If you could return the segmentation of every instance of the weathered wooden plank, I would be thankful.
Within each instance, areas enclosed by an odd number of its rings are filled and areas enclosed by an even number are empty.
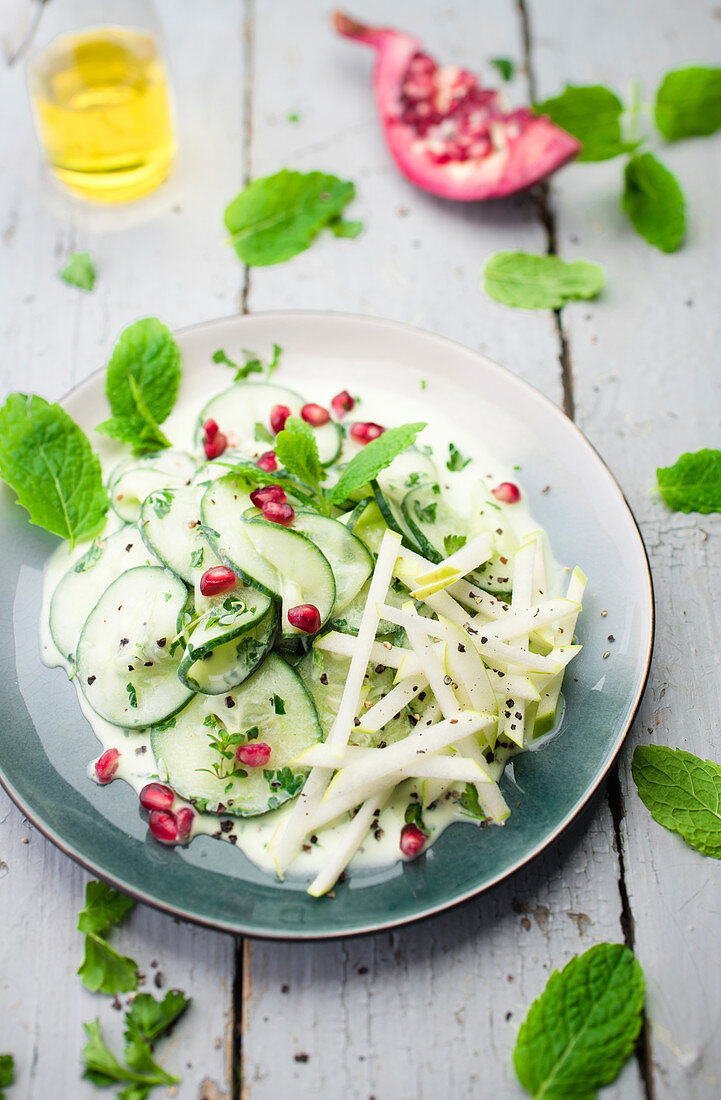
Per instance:
[[[721,890],[715,866],[654,823],[638,798],[630,773],[631,750],[640,741],[683,747],[704,757],[721,758],[718,727],[719,537],[719,517],[672,515],[652,493],[656,466],[671,464],[682,451],[718,445],[719,397],[717,364],[721,347],[721,319],[718,306],[718,258],[721,241],[717,198],[721,180],[721,143],[718,137],[657,146],[659,156],[681,180],[689,205],[689,238],[679,254],[663,256],[634,234],[618,207],[622,162],[573,166],[554,182],[552,201],[557,211],[559,247],[566,258],[584,257],[606,265],[609,285],[599,302],[563,310],[572,353],[578,421],[619,477],[642,526],[652,562],[659,622],[650,686],[622,761],[622,785],[625,805],[622,831],[628,892],[635,930],[636,950],[647,974],[652,1044],[653,1094],[657,1099],[716,1095],[721,1079],[721,1056],[716,1033],[721,1011],[721,994],[716,978],[721,960],[718,932]],[[541,96],[552,94],[566,81],[606,83],[626,95],[632,77],[641,79],[644,103],[651,100],[662,73],[685,64],[717,62],[721,40],[719,13],[711,4],[689,5],[681,14],[674,4],[638,0],[631,4],[574,7],[555,2],[531,4],[535,66]]]

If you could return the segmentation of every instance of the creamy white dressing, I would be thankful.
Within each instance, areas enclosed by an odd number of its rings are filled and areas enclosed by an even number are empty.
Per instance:
[[[371,420],[388,426],[429,419],[418,444],[431,447],[444,497],[459,516],[468,516],[479,477],[491,488],[504,480],[522,484],[522,471],[506,466],[485,450],[481,441],[439,416],[436,409],[429,410],[430,399],[424,392],[405,394],[402,398],[378,387],[364,386],[362,398],[347,420]],[[269,842],[292,809],[293,801],[257,817],[243,818],[196,812],[191,837],[204,833],[233,843],[256,865],[273,876],[276,870],[268,850]],[[138,793],[152,779],[165,780],[154,758],[148,732],[126,730],[96,715],[75,679],[79,705],[102,747],[98,757],[109,748],[119,749],[120,757],[116,777],[129,783]],[[420,785],[410,780],[398,787],[352,860],[349,868],[370,871],[387,867],[404,858],[399,851],[399,839],[406,809],[414,791],[420,801]],[[93,544],[89,540],[71,549],[63,543],[49,559],[45,570],[40,631],[41,656],[45,665],[62,667],[73,680],[73,665],[56,648],[49,627],[51,597],[61,578]],[[209,398],[204,377],[184,379],[184,398],[162,427],[173,447],[195,454],[194,435],[198,411]],[[346,822],[323,827],[312,841],[306,844],[285,875],[290,878],[313,879],[341,842]],[[442,797],[433,809],[423,809],[423,820],[430,834],[426,851],[453,821],[471,821],[451,794]],[[500,509],[504,524],[510,524],[519,539],[539,529],[523,493],[520,502]],[[470,464],[458,472],[446,470],[450,440],[465,457],[472,456]],[[329,390],[327,382],[316,386],[310,378],[304,389],[319,403],[328,405],[336,389]],[[548,569],[552,591],[558,591],[561,570],[551,558],[549,549]],[[103,538],[124,526],[112,510],[102,533]],[[358,447],[346,440],[341,461],[356,452]],[[97,782],[94,758],[87,766],[88,778]],[[173,809],[191,804],[176,796]],[[208,697],[207,714],[213,711],[215,697]],[[106,477],[117,461],[103,464]],[[497,766],[496,779],[503,767]]]

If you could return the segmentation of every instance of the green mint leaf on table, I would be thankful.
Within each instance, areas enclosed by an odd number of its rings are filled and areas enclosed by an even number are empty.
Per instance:
[[[117,1095],[117,1100],[144,1100],[154,1087],[177,1084],[180,1079],[166,1073],[153,1059],[149,1048],[142,1039],[137,1039],[126,1047],[126,1058],[128,1065],[121,1064],[108,1048],[102,1037],[99,1020],[84,1024],[88,1039],[82,1053],[82,1060],[84,1067],[84,1077],[100,1087],[107,1087],[119,1084],[127,1085]]]
[[[535,114],[549,116],[553,122],[577,138],[584,147],[577,158],[579,162],[594,162],[607,160],[634,149],[637,143],[623,142],[621,130],[622,103],[611,90],[601,85],[582,86],[568,85],[561,94],[534,105]]]
[[[549,1100],[592,1100],[598,1090],[614,1080],[631,1054],[641,1025],[644,996],[644,981],[641,967],[630,950],[623,945],[602,943],[571,959],[564,969],[552,974],[543,993],[533,1004],[519,1032],[514,1053],[514,1065],[520,1082],[533,1097]]]
[[[490,63],[496,68],[504,82],[508,82],[512,80],[515,73],[515,63],[507,58],[497,57],[490,59]]]
[[[135,455],[170,446],[159,426],[169,415],[175,403],[180,381],[180,353],[169,329],[156,318],[146,318],[127,327],[117,341],[107,368],[106,391],[114,418],[99,425],[96,430],[131,445]]]
[[[641,798],[655,820],[664,827],[678,833],[691,845],[703,854],[721,860],[721,766],[713,761],[702,759],[686,751],[658,745],[648,745],[635,748],[632,763],[632,774]]]
[[[308,248],[320,230],[338,220],[347,204],[355,197],[354,184],[320,172],[303,173],[284,169],[274,175],[254,180],[230,203],[225,212],[225,224],[231,236],[231,241],[240,259],[248,265],[261,266],[284,262]]]
[[[682,454],[673,466],[657,469],[658,488],[667,506],[674,511],[708,513],[721,511],[721,450],[703,449],[697,452]]]
[[[14,1059],[12,1055],[3,1053],[0,1057],[0,1089],[6,1088],[12,1085],[15,1078]],[[0,1100],[3,1100],[4,1093],[0,1093]]]
[[[275,450],[278,461],[283,464],[288,472],[319,493],[319,484],[326,474],[320,462],[316,439],[311,426],[298,417],[289,417],[282,431],[275,438]]]
[[[666,73],[656,95],[655,110],[656,124],[663,137],[671,141],[692,136],[707,136],[721,129],[721,67],[691,67]]]
[[[87,934],[85,938],[85,948],[83,960],[77,972],[85,986],[92,991],[113,994],[137,989],[137,964],[132,958],[121,955],[100,936],[95,934]]]
[[[103,934],[113,925],[122,923],[136,903],[134,899],[100,881],[89,881],[86,886],[85,904],[78,917],[78,930],[85,933]]]
[[[685,202],[683,193],[674,176],[649,152],[631,157],[625,168],[625,186],[621,204],[638,233],[659,250],[669,253],[679,248],[685,233]]]
[[[353,492],[368,484],[400,454],[413,444],[422,430],[426,427],[426,423],[413,423],[389,429],[380,436],[369,443],[349,461],[336,484],[326,495],[327,503],[334,504],[342,503]]]
[[[465,458],[452,441],[449,445],[449,457],[446,463],[447,469],[453,472],[461,470],[470,463],[471,458]]]
[[[213,353],[212,358],[213,362],[217,364],[223,364],[237,370],[238,364],[229,358],[223,349],[218,349]]]
[[[86,291],[92,291],[96,280],[96,273],[88,252],[71,252],[66,266],[60,274],[61,278],[67,283]]]
[[[560,309],[567,301],[593,298],[599,294],[605,282],[605,273],[599,265],[580,260],[569,263],[553,255],[538,255],[520,252],[503,251],[493,254],[486,264],[484,289],[490,297],[508,306],[527,309]]]
[[[0,411],[0,476],[17,494],[18,502],[29,512],[30,522],[73,542],[93,536],[103,524],[109,505],[107,492],[104,488],[100,464],[83,431],[61,407],[36,396],[13,393],[8,396]]]

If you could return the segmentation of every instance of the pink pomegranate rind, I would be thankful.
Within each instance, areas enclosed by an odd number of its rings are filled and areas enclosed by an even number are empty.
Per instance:
[[[413,184],[440,197],[467,202],[502,197],[524,189],[548,176],[579,153],[582,147],[574,137],[543,116],[535,116],[529,108],[506,111],[496,90],[482,88],[474,75],[454,65],[439,66],[424,51],[419,39],[391,29],[367,27],[336,11],[333,24],[341,35],[375,48],[377,54],[373,85],[387,144],[400,170]]]

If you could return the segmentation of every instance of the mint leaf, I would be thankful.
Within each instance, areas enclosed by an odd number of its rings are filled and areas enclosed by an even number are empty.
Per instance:
[[[461,470],[470,463],[471,458],[465,458],[452,441],[449,445],[449,457],[446,463],[448,471],[456,472]]]
[[[128,1043],[137,1044],[138,1037],[150,1044],[167,1031],[186,1010],[190,1004],[190,1000],[179,990],[169,990],[161,1001],[157,1001],[151,994],[143,993],[137,995],[125,1016],[126,1028],[125,1037]]]
[[[286,470],[317,491],[320,483],[324,476],[324,471],[320,462],[317,444],[312,428],[303,420],[297,417],[289,417],[283,430],[278,433],[275,440],[275,450],[278,461],[284,465]]]
[[[485,267],[485,290],[488,295],[503,304],[517,308],[534,309],[558,309],[571,300],[592,298],[598,295],[605,282],[605,273],[599,265],[583,261],[566,262],[555,256],[546,256],[520,252],[502,251],[491,256]]]
[[[284,262],[308,248],[322,228],[338,220],[345,206],[355,197],[354,184],[321,172],[301,173],[285,169],[273,175],[254,180],[230,203],[225,212],[225,223],[238,256],[245,264],[260,266]]]
[[[426,423],[413,423],[389,429],[380,436],[369,443],[351,459],[341,474],[339,480],[326,495],[327,503],[334,504],[342,502],[354,491],[368,484],[401,453],[414,443],[419,433],[426,427]]]
[[[656,95],[655,112],[656,125],[663,136],[671,141],[691,136],[703,136],[711,134],[721,128],[721,67],[690,67],[666,73]]]
[[[84,933],[93,933],[102,936],[112,925],[122,923],[130,911],[137,903],[131,898],[101,881],[89,881],[86,886],[85,904],[78,917],[78,930]]]
[[[275,442],[275,437],[262,422],[256,421],[254,428],[254,438],[259,441],[270,444],[274,448]]]
[[[171,445],[158,427],[171,412],[176,399],[180,381],[180,353],[169,329],[156,318],[146,318],[127,327],[121,334],[116,344],[107,368],[106,391],[114,418],[99,425],[96,430],[131,445],[135,454],[141,454]]]
[[[86,935],[84,957],[80,967],[77,972],[85,986],[92,991],[113,994],[137,989],[137,964],[132,958],[120,955],[100,936],[93,933]]]
[[[512,80],[515,73],[515,63],[511,60],[507,58],[498,57],[490,59],[490,63],[496,68],[504,82],[508,82]]]
[[[703,854],[721,860],[721,766],[713,761],[702,759],[684,750],[657,745],[636,746],[632,762],[632,773],[639,795],[655,820],[667,829],[677,832],[691,845]]]
[[[658,488],[667,506],[673,510],[687,513],[692,512],[704,513],[721,512],[721,450],[703,449],[697,452],[682,454],[673,466],[657,469]]]
[[[680,186],[673,175],[649,152],[631,157],[625,168],[625,186],[621,205],[639,234],[661,251],[669,253],[678,250],[685,232],[685,201]]]
[[[93,291],[96,275],[89,253],[85,252],[71,252],[66,266],[60,274],[61,278],[67,283],[86,291]]]
[[[533,105],[536,114],[547,115],[551,120],[581,141],[583,148],[577,159],[580,162],[593,162],[607,160],[634,149],[637,143],[623,142],[620,122],[623,106],[616,94],[602,85],[580,86],[568,84],[562,94]]]
[[[32,523],[71,541],[90,537],[102,527],[109,503],[99,462],[82,430],[59,405],[49,403],[37,396],[11,393],[0,410],[0,476],[17,493],[18,501],[28,512]]]
[[[0,1089],[7,1088],[13,1084],[15,1077],[14,1059],[12,1055],[3,1053],[0,1057]],[[4,1093],[0,1093],[0,1100],[4,1100]]]
[[[641,1026],[644,995],[644,982],[641,967],[629,949],[623,945],[602,943],[571,959],[564,969],[552,974],[543,993],[533,1004],[519,1032],[514,1053],[514,1065],[520,1082],[533,1097],[549,1100],[592,1100],[598,1089],[614,1081],[629,1057]]]

